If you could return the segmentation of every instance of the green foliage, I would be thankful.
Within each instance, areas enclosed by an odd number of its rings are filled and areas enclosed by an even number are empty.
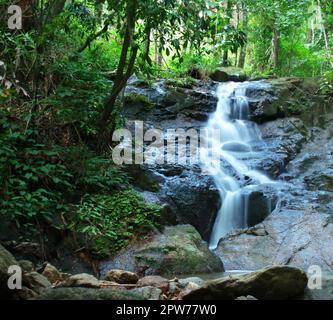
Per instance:
[[[81,132],[87,135],[93,135],[97,133],[96,123],[102,107],[107,96],[111,88],[111,84],[101,73],[91,61],[79,61],[58,61],[58,63],[50,67],[49,72],[55,77],[61,80],[54,94],[43,100],[42,103],[46,105],[52,105],[61,121],[67,123],[78,123]]]
[[[111,154],[109,157],[99,155],[92,151],[85,145],[80,145],[63,148],[64,147],[58,147],[60,157],[66,161],[66,165],[68,169],[72,174],[74,178],[75,189],[80,190],[84,193],[104,192],[108,192],[120,186],[124,187],[128,185],[129,177],[111,162]]]
[[[0,125],[0,171],[1,191],[0,214],[5,216],[8,220],[14,220],[19,224],[21,220],[25,222],[34,218],[51,219],[52,215],[64,213],[67,209],[63,197],[63,193],[70,191],[73,187],[71,182],[72,176],[68,171],[65,165],[58,157],[58,153],[42,144],[38,144],[34,138],[34,132],[30,131],[22,133],[19,125],[9,120],[9,115],[2,111]]]
[[[329,70],[331,71],[326,72],[321,79],[320,84],[320,89],[323,94],[328,95],[332,95],[333,93],[333,70]]]
[[[157,220],[160,213],[160,207],[153,205],[147,205],[138,193],[130,189],[109,195],[89,195],[85,196],[77,212],[73,216],[70,223],[70,228],[79,235],[83,236],[84,241],[83,245],[94,255],[99,258],[106,257],[117,252],[128,244],[134,237],[144,235],[157,225]]]

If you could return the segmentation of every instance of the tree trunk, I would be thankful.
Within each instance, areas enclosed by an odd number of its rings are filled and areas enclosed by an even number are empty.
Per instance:
[[[241,48],[241,50],[239,56],[238,67],[240,68],[244,68],[246,59],[247,45],[248,24],[248,11],[245,3],[242,3],[242,18],[243,30],[246,36],[245,43]]]
[[[272,47],[272,57],[273,67],[275,71],[276,71],[279,65],[279,61],[280,45],[280,38],[279,40],[280,35],[279,31],[275,25],[273,30]]]
[[[100,138],[108,136],[108,133],[106,129],[110,121],[110,117],[115,109],[116,102],[119,95],[126,86],[128,80],[133,73],[138,50],[138,46],[134,43],[134,35],[136,16],[137,4],[137,0],[129,0],[127,8],[127,20],[125,34],[121,54],[120,56],[115,79],[111,93],[107,100],[103,111],[101,116],[100,123]],[[115,120],[117,119],[112,119],[111,126],[110,130],[112,134],[115,129]],[[127,64],[127,56],[130,51],[130,58]],[[102,143],[106,141],[101,141]]]

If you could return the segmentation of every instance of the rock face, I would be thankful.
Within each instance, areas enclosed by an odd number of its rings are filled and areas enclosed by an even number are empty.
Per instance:
[[[12,294],[8,288],[7,282],[9,277],[8,272],[8,268],[13,265],[18,265],[17,261],[15,259],[12,255],[12,254],[7,251],[1,244],[0,246],[0,299],[8,299],[10,298]]]
[[[276,266],[257,271],[246,275],[234,276],[213,281],[207,283],[202,287],[197,290],[191,292],[183,298],[186,300],[212,300],[216,299],[225,300],[232,300],[242,296],[252,296],[260,300],[282,300],[294,298],[302,295],[303,294],[307,284],[307,276],[302,270],[290,267],[282,267]]]
[[[226,269],[253,270],[271,265],[294,265],[306,270],[313,265],[319,265],[323,270],[331,271],[333,267],[333,221],[332,217],[333,207],[333,193],[329,186],[329,182],[332,177],[333,160],[332,153],[333,148],[332,127],[333,113],[325,113],[325,122],[314,118],[314,123],[321,124],[323,128],[308,129],[309,137],[295,154],[283,173],[279,177],[280,181],[279,204],[276,211],[268,217],[259,225],[253,229],[236,232],[221,240],[216,252],[224,262]],[[322,118],[322,114],[318,112],[318,116]],[[286,130],[284,134],[289,134]]]
[[[141,244],[136,247],[132,247],[122,252],[111,261],[107,261],[101,265],[101,273],[110,268],[121,266],[121,268],[139,273],[145,275],[168,275],[172,276],[182,274],[187,274],[219,272],[223,271],[223,265],[220,259],[209,250],[207,244],[201,238],[199,233],[191,225],[179,225],[174,227],[166,227],[162,233],[157,233],[146,243]]]

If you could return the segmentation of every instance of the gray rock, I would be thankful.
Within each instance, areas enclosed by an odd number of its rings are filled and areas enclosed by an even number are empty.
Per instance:
[[[40,274],[36,272],[31,272],[29,273],[25,273],[23,276],[23,283],[26,287],[39,294],[43,293],[45,290],[51,287],[51,284],[47,278]]]
[[[184,298],[184,300],[211,300],[215,299],[226,300],[232,300],[238,297],[251,295],[261,300],[283,300],[297,297],[302,295],[307,285],[308,280],[306,274],[301,270],[296,268],[281,266],[277,266],[273,267],[269,267],[246,275],[231,276],[217,280],[208,282],[202,287],[187,294]]]

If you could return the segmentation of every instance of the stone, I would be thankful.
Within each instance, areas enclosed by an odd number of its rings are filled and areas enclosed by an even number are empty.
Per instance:
[[[31,272],[35,270],[35,266],[34,266],[33,262],[32,262],[28,260],[21,260],[18,262],[20,267],[21,267],[23,272]]]
[[[186,288],[183,288],[178,297],[179,300],[183,299],[192,292],[196,290],[200,289],[201,286],[193,282],[189,282],[185,287]]]
[[[105,278],[105,280],[109,281],[113,281],[120,284],[135,284],[137,283],[139,279],[137,275],[137,274],[128,271],[113,269],[115,270],[110,270],[107,274]]]
[[[71,276],[63,282],[61,283],[61,287],[76,287],[95,288],[99,288],[101,287],[101,283],[97,278],[92,275],[86,274],[79,274]]]
[[[9,267],[13,265],[18,265],[18,263],[15,259],[13,255],[9,252],[1,245],[0,246],[0,298],[2,298],[7,299],[11,297],[12,293],[8,288],[7,282],[9,277],[8,270]]]
[[[138,287],[147,287],[145,286],[153,287],[157,288],[163,291],[163,292],[167,292],[169,289],[169,282],[167,279],[160,276],[145,276],[138,281],[137,284]]]
[[[184,298],[184,300],[232,300],[242,296],[246,296],[250,295],[255,297],[260,300],[283,300],[295,298],[303,295],[307,285],[308,279],[305,272],[297,268],[285,266],[273,266],[244,275],[239,275],[231,276],[208,282],[202,287],[187,294]]]
[[[179,279],[178,282],[178,286],[181,288],[185,288],[189,283],[193,283],[198,285],[199,287],[203,285],[204,284],[204,280],[198,277],[188,277],[190,278]]]
[[[52,284],[58,282],[63,281],[65,277],[64,276],[61,272],[58,271],[58,269],[49,263],[47,263],[44,268],[43,272],[42,273]]]
[[[26,300],[33,299],[38,297],[38,293],[26,287],[22,287],[22,289],[17,291],[17,296],[18,294],[19,299]]]
[[[37,272],[29,272],[31,273],[27,273],[23,274],[23,285],[35,292],[39,294],[43,293],[45,290],[51,287],[51,284],[49,280],[41,274]]]
[[[146,286],[141,288],[137,288],[127,291],[141,297],[145,300],[159,300],[162,294],[162,290],[158,288],[151,286]]]
[[[109,288],[98,289],[88,288],[77,287],[73,288],[56,288],[50,289],[35,299],[38,300],[143,300],[142,296],[141,296],[129,291],[111,289]]]
[[[254,301],[255,300],[259,300],[252,296],[242,296],[235,299],[236,300],[241,300],[245,301],[246,300],[250,300]]]
[[[158,234],[147,244],[136,251],[135,258],[138,269],[145,270],[146,274],[156,274],[161,275],[176,276],[180,274],[193,274],[219,272],[224,271],[223,264],[219,258],[209,250],[207,244],[202,240],[200,235],[193,226],[187,225],[179,225],[172,227],[166,227],[162,234]]]

